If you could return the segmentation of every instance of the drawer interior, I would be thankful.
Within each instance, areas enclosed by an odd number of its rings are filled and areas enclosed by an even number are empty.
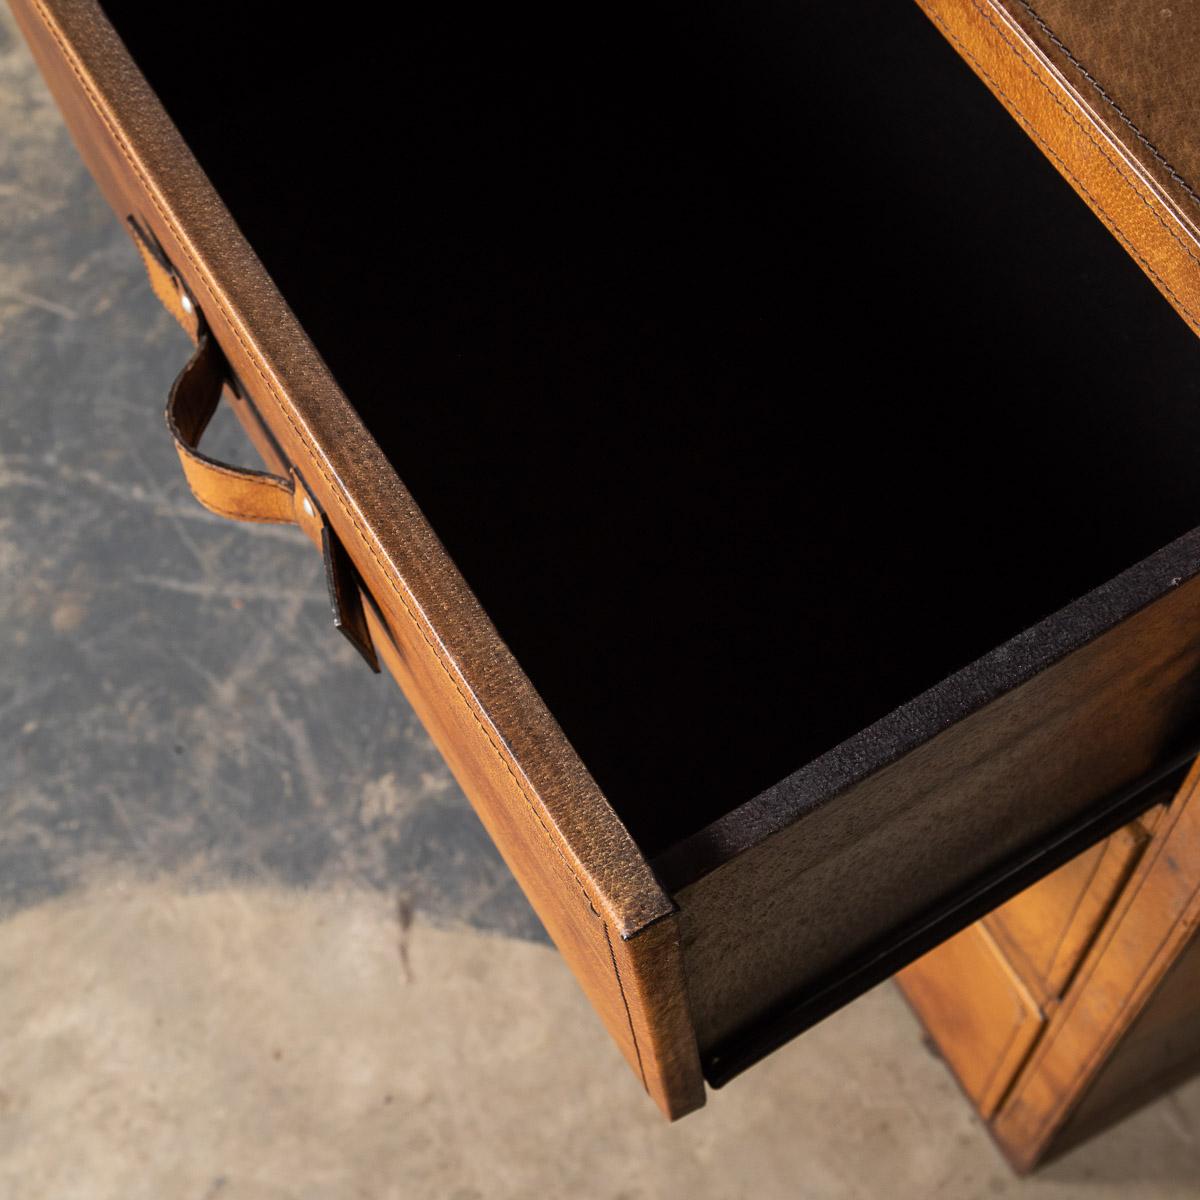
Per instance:
[[[891,752],[873,724],[988,653],[996,690],[1005,687],[1003,643],[1043,619],[1061,620],[1064,647],[1074,635],[1061,609],[1158,551],[1151,591],[1197,569],[1177,540],[1200,521],[1200,344],[1136,266],[911,2],[864,0],[832,5],[383,6],[369,19],[320,21],[218,0],[184,28],[170,7],[106,0],[104,7],[280,289],[592,773],[648,855],[661,854],[848,741],[863,762]]]

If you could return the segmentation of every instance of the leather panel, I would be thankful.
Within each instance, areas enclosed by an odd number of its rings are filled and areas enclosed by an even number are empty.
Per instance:
[[[1173,192],[1192,221],[1200,221],[1200,124],[1197,101],[1200,91],[1200,7],[1192,0],[1167,4],[1133,0],[1006,0],[1009,11],[1047,55],[1078,80],[1081,93],[1104,115],[1110,128]]]

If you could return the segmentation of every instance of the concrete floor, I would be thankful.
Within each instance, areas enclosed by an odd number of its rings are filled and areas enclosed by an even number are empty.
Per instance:
[[[88,180],[6,11],[0,12],[0,1031],[0,1200],[370,1198],[645,1197],[927,1198],[1030,1197],[1147,1200],[1200,1195],[1200,1082],[1187,1086],[1024,1182],[1012,1177],[891,988],[876,990],[711,1098],[708,1109],[672,1127],[660,1121],[607,1040],[400,694],[366,672],[329,626],[318,565],[303,538],[285,529],[233,527],[201,511],[187,495],[160,419],[162,400],[187,344],[150,294],[134,251]],[[237,431],[217,431],[232,455]]]

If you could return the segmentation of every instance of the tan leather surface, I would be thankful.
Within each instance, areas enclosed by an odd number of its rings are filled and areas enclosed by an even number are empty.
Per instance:
[[[199,443],[220,399],[225,383],[225,360],[209,334],[202,333],[195,352],[173,384],[166,408],[166,420],[191,491],[200,504],[216,514],[240,521],[274,523],[301,523],[297,508],[301,501],[290,480],[262,472],[225,465],[200,452]]]
[[[10,0],[14,12],[92,174],[121,220],[133,213],[156,238],[197,303],[285,461],[298,468],[392,629],[406,629],[405,658],[422,694],[418,709],[510,864],[521,862],[517,877],[618,1044],[662,1109],[675,1117],[703,1103],[703,1086],[683,988],[674,905],[478,604],[405,488],[346,400],[93,0]]]
[[[199,310],[190,294],[184,289],[165,258],[161,248],[153,238],[135,218],[131,217],[127,220],[126,226],[141,257],[153,291],[162,304],[194,341],[198,339],[202,327]]]
[[[165,415],[188,485],[198,502],[217,515],[245,522],[296,523],[322,553],[335,628],[342,632],[376,673],[380,669],[367,625],[356,570],[337,537],[331,533],[321,508],[294,467],[284,476],[223,464],[200,452],[199,442],[223,394],[236,395],[235,389],[228,385],[228,368],[223,356],[196,309],[185,307],[184,312],[196,312],[199,337],[195,351],[171,388]],[[277,461],[273,451],[264,456],[269,463]],[[257,423],[245,420],[253,434]]]
[[[1014,0],[917,0],[923,10],[1137,262],[1195,332],[1200,332],[1200,240],[1194,202],[1120,115],[1040,26],[1026,5]],[[1080,9],[1094,6],[1067,2],[1064,7]],[[1117,5],[1127,13],[1137,6],[1127,2]]]
[[[1195,220],[1200,221],[1200,4],[1190,0],[1163,3],[1132,0],[1009,0],[1008,7],[1038,45],[1086,85],[1080,89],[1108,119],[1109,126],[1151,170],[1157,170]]]

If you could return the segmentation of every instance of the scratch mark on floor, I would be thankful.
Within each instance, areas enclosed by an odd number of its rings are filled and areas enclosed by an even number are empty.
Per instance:
[[[0,292],[0,298],[13,299],[26,306],[38,309],[71,321],[78,320],[78,313],[69,307],[31,293],[26,292],[19,289],[6,289]]]
[[[415,978],[412,968],[409,950],[409,943],[414,914],[413,907],[407,896],[401,892],[396,896],[396,918],[398,929],[397,948],[406,983],[413,983]]]

